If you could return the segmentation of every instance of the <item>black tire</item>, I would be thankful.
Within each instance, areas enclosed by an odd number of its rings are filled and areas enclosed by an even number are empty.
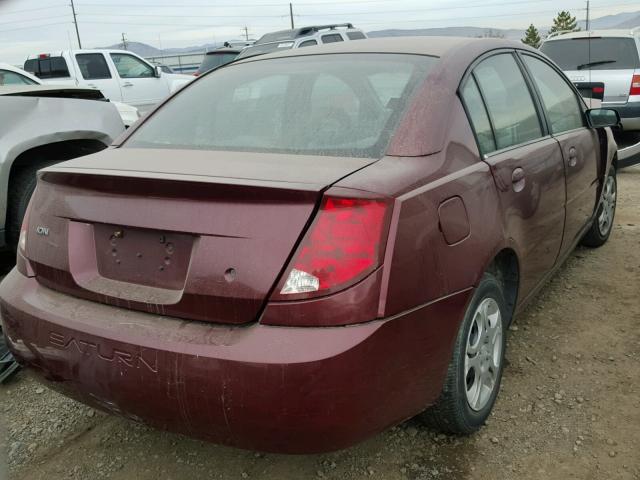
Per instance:
[[[596,248],[605,244],[609,238],[613,229],[615,215],[617,192],[616,169],[612,166],[605,182],[605,190],[599,202],[595,217],[591,226],[581,241],[582,245],[592,248]],[[607,215],[608,221],[604,223],[600,220],[606,207],[610,213]],[[607,186],[612,186],[613,190],[613,198],[608,198]]]
[[[440,397],[435,404],[421,414],[421,419],[429,426],[444,433],[462,435],[468,435],[478,430],[485,422],[493,408],[500,386],[504,364],[504,355],[506,344],[506,325],[508,325],[509,314],[501,285],[492,274],[486,274],[476,290],[466,312],[455,341],[454,350]],[[494,376],[495,380],[490,394],[481,408],[473,409],[467,398],[467,375],[465,375],[465,360],[467,356],[467,342],[470,338],[470,330],[475,325],[474,317],[478,308],[487,299],[493,299],[497,305],[500,314],[497,321],[501,323],[501,332],[498,368]],[[482,342],[478,335],[478,346]]]
[[[38,170],[57,162],[53,161],[38,161],[31,165],[21,168],[12,174],[9,187],[6,229],[7,245],[15,251],[19,238],[22,222],[30,200],[36,187],[37,179],[36,174]]]

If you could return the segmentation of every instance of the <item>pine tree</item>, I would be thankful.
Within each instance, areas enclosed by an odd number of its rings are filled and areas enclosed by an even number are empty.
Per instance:
[[[525,38],[521,39],[522,43],[526,44],[534,48],[539,48],[541,43],[541,39],[538,31],[532,23],[528,28],[525,33]]]
[[[580,29],[577,25],[576,17],[572,17],[569,11],[561,11],[553,21],[554,23],[549,32],[550,33],[558,32],[563,31],[579,31]]]

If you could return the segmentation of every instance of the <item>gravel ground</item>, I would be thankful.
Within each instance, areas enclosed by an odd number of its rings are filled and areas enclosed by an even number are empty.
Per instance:
[[[511,328],[502,390],[490,421],[480,432],[466,439],[440,435],[412,420],[350,449],[331,454],[311,456],[265,455],[213,445],[158,431],[125,420],[100,413],[50,391],[22,372],[8,385],[0,388],[0,415],[4,416],[5,434],[0,421],[0,437],[4,436],[10,476],[16,479],[227,479],[371,478],[400,479],[640,479],[640,167],[636,167],[619,173],[619,201],[615,229],[609,243],[599,250],[578,249]]]

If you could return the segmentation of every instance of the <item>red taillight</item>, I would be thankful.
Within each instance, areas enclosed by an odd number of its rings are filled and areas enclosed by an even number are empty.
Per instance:
[[[324,198],[320,210],[298,249],[286,273],[285,278],[274,295],[274,300],[288,300],[322,295],[339,291],[359,281],[377,268],[381,263],[384,250],[389,211],[388,202],[378,199],[344,198],[329,196]]]
[[[592,92],[598,94],[603,94],[604,92],[604,87],[593,87]]]
[[[194,74],[193,72],[193,76],[197,77],[201,74],[199,72],[195,72]]]
[[[634,76],[633,74],[632,82],[630,90],[630,95],[640,95],[640,74],[635,74]]]
[[[41,54],[37,56],[39,57],[37,58],[41,59],[45,59],[50,58],[50,54]]]

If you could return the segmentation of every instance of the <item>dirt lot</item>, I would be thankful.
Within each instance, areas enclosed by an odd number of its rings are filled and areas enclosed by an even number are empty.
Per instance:
[[[154,430],[95,411],[44,388],[23,373],[6,387],[0,387],[0,415],[5,416],[6,446],[10,477],[18,479],[168,479],[231,478],[282,479],[319,478],[453,479],[640,479],[640,166],[619,174],[619,201],[615,230],[609,244],[598,250],[579,249],[512,327],[507,354],[508,364],[496,408],[487,426],[471,438],[458,438],[435,434],[412,420],[351,449],[327,455],[307,456],[264,455],[217,446]]]

